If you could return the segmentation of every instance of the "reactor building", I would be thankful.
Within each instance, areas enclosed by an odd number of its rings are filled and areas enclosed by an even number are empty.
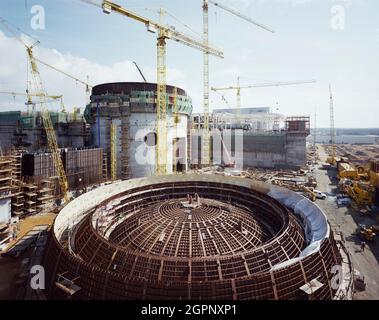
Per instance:
[[[43,263],[46,273],[46,297],[53,299],[184,299],[188,300],[231,299],[278,300],[301,299],[336,299],[343,286],[342,282],[335,281],[335,270],[342,267],[342,256],[324,213],[318,206],[295,192],[276,186],[248,179],[207,174],[189,174],[148,177],[123,181],[101,187],[78,197],[61,210],[55,221],[47,243]]]
[[[156,164],[156,141],[157,123],[156,118],[157,112],[156,107],[157,87],[156,83],[124,82],[118,83],[108,83],[95,86],[92,91],[91,102],[85,110],[84,115],[90,127],[92,145],[102,148],[108,157],[108,168],[111,168],[111,144],[115,144],[117,161],[116,168],[118,179],[136,178],[154,175]],[[187,164],[187,129],[190,115],[192,111],[192,100],[182,89],[167,85],[166,89],[167,95],[167,120],[168,126],[167,133],[168,137],[167,150],[167,172],[172,174],[174,166],[180,171],[185,171]],[[112,125],[115,129],[115,134],[112,138]]]

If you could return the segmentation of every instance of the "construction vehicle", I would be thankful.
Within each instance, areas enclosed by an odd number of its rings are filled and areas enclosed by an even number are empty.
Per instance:
[[[241,86],[239,83],[239,77],[237,80],[237,84],[236,86],[232,86],[216,88],[212,87],[211,90],[215,92],[221,91],[234,90],[236,91],[237,100],[236,107],[237,119],[240,120],[241,102],[241,90],[244,89],[248,89],[264,87],[275,87],[279,86],[296,85],[312,83],[314,83],[317,81],[313,80],[295,81],[281,82],[277,82],[267,83],[255,84],[245,85]]]
[[[210,143],[209,120],[209,56],[210,52],[204,50],[203,61],[203,104],[204,124],[204,128],[202,138],[202,165],[210,165]],[[202,4],[203,14],[203,37],[204,45],[209,46],[209,4],[213,4],[215,6],[224,10],[246,21],[274,34],[274,30],[262,24],[255,21],[249,17],[233,9],[212,0],[203,0],[203,6]]]
[[[30,65],[32,84],[35,94],[38,100],[36,104],[40,104],[43,125],[46,132],[48,147],[51,153],[52,153],[53,161],[55,167],[58,175],[58,179],[62,195],[66,203],[70,201],[71,197],[68,191],[68,181],[65,173],[57,140],[55,131],[52,123],[47,105],[46,106],[47,100],[46,99],[48,95],[46,94],[33,52],[34,47],[39,44],[39,40],[32,45],[28,45],[18,37],[8,25],[4,19],[1,19],[0,21],[15,37],[26,49]]]
[[[352,181],[353,182],[349,185],[345,185],[345,190],[348,196],[353,199],[353,200],[357,206],[373,206],[374,190],[370,184],[362,182]]]
[[[312,188],[309,188],[304,186],[302,187],[303,191],[303,195],[312,201],[312,202],[316,201],[317,197],[315,193],[314,193]]]
[[[361,166],[356,166],[347,162],[338,162],[337,168],[338,170],[337,179],[342,179],[346,178],[354,180],[367,180],[368,178],[368,171],[365,167]]]
[[[325,200],[327,196],[326,195],[326,194],[318,190],[314,189],[313,188],[313,193],[314,193],[317,199]]]
[[[359,225],[356,231],[356,233],[363,241],[374,242],[376,237],[375,227],[368,227],[364,225]]]
[[[157,127],[156,166],[155,174],[167,174],[167,122],[166,71],[166,40],[171,39],[177,42],[210,54],[223,59],[223,52],[211,46],[206,42],[200,41],[178,31],[174,27],[168,26],[163,23],[164,11],[161,7],[160,12],[160,22],[156,22],[124,8],[117,4],[107,0],[103,0],[101,5],[92,1],[86,0],[81,1],[89,3],[102,8],[104,13],[109,14],[115,12],[142,23],[147,27],[147,31],[158,34],[157,39]]]
[[[318,187],[317,186],[317,179],[313,176],[309,176],[308,179],[307,183],[306,181],[306,186],[314,188]]]

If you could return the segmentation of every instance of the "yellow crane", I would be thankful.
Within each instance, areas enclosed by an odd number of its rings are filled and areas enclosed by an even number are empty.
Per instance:
[[[29,93],[28,90],[26,93],[22,93],[7,91],[0,91],[0,94],[4,94],[13,96],[14,98],[17,96],[26,96],[27,98],[26,106],[33,105],[34,107],[35,103],[32,101],[32,97],[40,97],[40,94]],[[63,113],[65,110],[65,109],[63,101],[63,95],[46,95],[46,98],[49,98],[55,101],[56,100],[60,100]],[[51,101],[47,101],[45,102],[49,102]]]
[[[210,165],[210,143],[209,120],[209,56],[209,52],[204,51],[203,62],[203,104],[204,124],[204,128],[202,138],[202,164],[206,166],[206,165]],[[255,21],[249,17],[235,10],[217,2],[212,0],[203,0],[203,37],[204,45],[207,46],[209,45],[209,23],[208,19],[209,3],[224,10],[248,22],[266,30],[267,31],[274,33],[274,30],[262,24]]]
[[[33,55],[33,46],[29,46],[31,47],[27,47],[27,51],[31,67],[32,81],[36,92],[43,94],[39,97],[41,105],[41,111],[43,123],[46,133],[49,148],[52,153],[54,164],[57,171],[60,186],[62,194],[66,202],[70,201],[70,197],[68,191],[68,183],[61,157],[56,136],[52,122],[50,116],[49,111],[45,103],[46,95],[44,95],[45,89],[44,91],[43,85],[37,65]]]
[[[43,123],[47,138],[49,150],[51,151],[53,158],[54,165],[56,169],[58,175],[59,183],[63,197],[66,202],[70,201],[70,196],[68,190],[68,183],[66,175],[64,169],[58,145],[56,136],[47,105],[46,99],[47,95],[43,85],[39,71],[37,65],[36,60],[33,54],[33,48],[40,43],[38,41],[33,44],[29,46],[20,39],[6,23],[5,19],[0,19],[3,24],[15,37],[20,42],[21,42],[26,49],[30,65],[31,70],[32,86],[36,95],[38,99],[37,103],[41,105],[41,112]]]
[[[11,95],[15,97],[16,96],[27,96],[28,98],[28,102],[32,102],[31,99],[31,97],[39,97],[41,96],[40,92],[39,94],[37,93],[35,94],[27,92],[28,93],[23,93],[8,91],[0,91],[0,94],[6,94]],[[52,98],[50,99],[56,100],[60,99],[64,96],[62,95],[46,95],[47,98]]]
[[[147,31],[154,33],[158,33],[157,40],[157,123],[156,170],[156,174],[167,174],[167,117],[166,76],[166,40],[170,39],[198,50],[203,51],[218,57],[223,58],[223,54],[220,50],[190,36],[178,31],[173,27],[163,24],[162,19],[159,23],[144,17],[121,6],[108,0],[103,0],[101,6],[104,12],[109,14],[113,11],[134,20],[142,23],[147,27]],[[99,6],[97,3],[89,0],[80,0],[84,2]],[[163,18],[164,10],[160,9],[160,17]]]
[[[237,81],[237,85],[235,86],[222,87],[216,88],[212,87],[211,90],[217,92],[221,91],[234,90],[236,91],[237,103],[236,107],[237,119],[239,120],[240,113],[241,107],[241,90],[244,89],[250,89],[262,87],[273,87],[278,86],[297,85],[304,84],[313,83],[317,82],[314,80],[294,81],[282,82],[278,82],[255,84],[245,85],[241,86],[239,83],[239,78]]]
[[[89,100],[90,93],[93,86],[90,83],[89,85],[89,80],[87,75],[87,81],[82,80],[50,64],[40,59],[36,58],[35,57],[35,61],[56,71],[84,85],[85,87],[86,92],[87,100]]]
[[[329,85],[329,89],[330,107],[330,155],[327,159],[327,163],[331,165],[335,166],[337,162],[336,155],[335,135],[334,118],[334,105],[333,101],[332,88],[330,83]]]
[[[172,111],[173,116],[175,132],[175,138],[177,139],[178,129],[178,124],[180,120],[178,113],[177,102],[177,87],[175,87],[174,86],[173,91]],[[177,160],[175,156],[174,155],[176,155],[178,147],[178,142],[176,139],[176,142],[174,146],[173,158],[173,173],[177,173]]]

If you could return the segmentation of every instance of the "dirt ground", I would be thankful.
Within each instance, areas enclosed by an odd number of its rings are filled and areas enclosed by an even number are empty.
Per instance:
[[[42,225],[46,224],[51,226],[56,216],[56,214],[52,213],[48,213],[48,214],[32,216],[26,218],[21,220],[18,224],[19,231],[17,233],[17,238],[11,242],[9,244],[7,248],[7,249],[11,247],[21,238],[36,225]]]
[[[368,163],[373,160],[379,161],[379,146],[375,145],[361,145],[341,144],[337,144],[336,147],[336,151],[338,156],[348,157],[351,162],[357,164],[363,164]]]
[[[343,207],[338,208],[336,201],[336,194],[338,193],[335,176],[336,172],[324,170],[317,168],[315,172],[318,184],[317,189],[327,194],[327,200],[317,200],[317,204],[322,208],[327,215],[333,231],[341,232],[345,240],[345,244],[352,257],[354,268],[358,270],[364,277],[367,285],[365,291],[356,293],[354,299],[361,300],[379,300],[379,240],[374,243],[370,243],[362,253],[360,246],[361,240],[355,233],[358,224],[374,225],[378,225],[378,214],[374,213],[370,216],[362,216],[355,210],[351,208]],[[318,153],[322,163],[326,161],[326,154],[323,147],[318,146]]]
[[[21,256],[17,258],[9,257],[0,257],[0,300],[10,299],[9,300],[17,299],[19,297],[17,295],[22,284],[22,279],[18,276],[22,271],[22,260],[29,255],[26,253]],[[19,221],[19,231],[16,239],[6,248],[8,249],[30,230],[35,226],[45,224],[51,225],[55,218],[57,214],[49,214],[33,216]]]

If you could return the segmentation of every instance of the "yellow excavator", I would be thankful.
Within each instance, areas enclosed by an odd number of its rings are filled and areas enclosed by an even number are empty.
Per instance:
[[[349,186],[348,186],[346,190],[347,194],[351,197],[358,206],[363,206],[367,205],[369,206],[373,205],[373,197],[374,191],[373,191],[371,186],[367,184],[365,184],[361,182],[354,182]]]
[[[304,196],[311,200],[312,202],[316,201],[317,197],[315,193],[314,193],[312,189],[304,186],[303,188]]]

